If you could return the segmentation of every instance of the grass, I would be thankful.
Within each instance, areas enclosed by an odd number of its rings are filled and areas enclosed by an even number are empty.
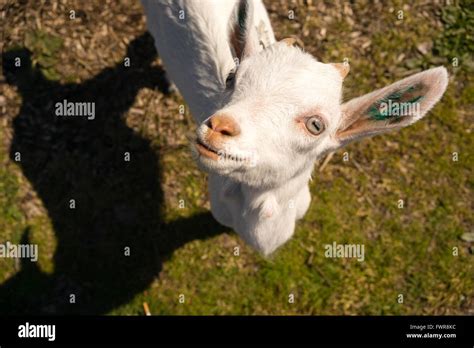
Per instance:
[[[205,175],[197,169],[188,151],[185,134],[192,130],[192,116],[177,114],[182,98],[164,92],[159,61],[154,57],[130,72],[121,69],[124,55],[141,59],[153,49],[148,38],[131,41],[145,31],[140,6],[123,1],[106,9],[94,9],[94,3],[85,2],[81,19],[67,26],[51,14],[69,13],[68,7],[48,10],[48,3],[41,1],[40,29],[35,21],[16,27],[14,19],[36,15],[20,5],[11,6],[7,18],[20,32],[7,35],[4,51],[13,53],[26,47],[31,53],[31,70],[19,77],[15,88],[8,78],[1,86],[6,104],[0,134],[0,242],[28,240],[39,244],[41,258],[36,266],[0,258],[0,313],[103,313],[115,315],[143,315],[143,301],[148,303],[152,314],[331,314],[473,314],[474,267],[472,245],[459,237],[473,228],[472,136],[474,89],[472,82],[473,12],[463,2],[448,6],[424,4],[411,7],[400,2],[381,5],[359,3],[348,9],[342,4],[319,3],[314,9],[294,2],[286,5],[268,4],[277,38],[299,35],[307,50],[325,62],[349,59],[352,68],[346,83],[346,99],[371,91],[424,68],[444,64],[450,72],[450,84],[444,98],[423,121],[398,133],[369,139],[338,151],[322,173],[316,168],[311,186],[312,204],[305,218],[298,223],[294,238],[266,260],[244,244],[235,234],[209,218]],[[73,95],[96,100],[99,115],[95,129],[81,124],[57,124],[47,119],[47,101]],[[365,244],[365,262],[350,259],[329,259],[324,256],[324,246],[333,242]],[[131,25],[110,24],[104,35],[93,16],[108,16],[127,13],[123,21],[136,21]],[[79,46],[94,34],[95,49],[87,57]],[[64,205],[74,195],[80,207],[71,213]],[[132,152],[132,161],[124,165],[121,155],[127,150]],[[296,21],[285,17],[289,9],[296,9]],[[12,160],[16,149],[22,153],[22,163]],[[131,257],[124,256],[123,248],[131,245]],[[398,9],[404,10],[404,20],[396,19]],[[116,90],[104,92],[112,80]],[[76,294],[76,304],[69,303],[69,295]],[[459,57],[459,66],[452,66],[452,58]],[[126,73],[127,87],[120,85]],[[460,159],[453,162],[454,151]]]

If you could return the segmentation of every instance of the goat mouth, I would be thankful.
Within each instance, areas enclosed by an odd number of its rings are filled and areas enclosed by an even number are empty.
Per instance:
[[[194,146],[201,158],[209,159],[215,162],[219,162],[219,164],[229,169],[231,168],[227,166],[235,167],[236,166],[244,166],[251,167],[255,166],[256,161],[256,157],[248,153],[241,153],[241,151],[234,153],[225,151],[221,149],[217,149],[209,145],[198,137],[194,141]]]
[[[213,160],[217,160],[219,159],[219,155],[217,151],[214,150],[214,149],[207,145],[199,139],[197,139],[195,145],[196,148],[199,153],[204,156]]]

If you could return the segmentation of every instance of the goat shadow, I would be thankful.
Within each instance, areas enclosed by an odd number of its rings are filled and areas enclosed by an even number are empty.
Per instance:
[[[124,67],[122,63],[102,70],[99,74],[80,84],[61,84],[47,79],[38,68],[32,66],[30,52],[23,48],[3,53],[3,72],[9,84],[16,85],[22,97],[22,108],[13,122],[14,135],[9,156],[13,161],[19,153],[22,161],[17,162],[46,208],[54,230],[57,243],[53,259],[54,269],[52,273],[42,272],[37,263],[22,258],[20,271],[0,285],[0,314],[104,314],[132,300],[134,296],[145,290],[159,274],[164,261],[178,248],[191,240],[208,238],[222,232],[223,228],[207,212],[166,224],[162,220],[163,193],[160,185],[161,173],[157,153],[151,149],[149,141],[136,134],[125,123],[123,115],[133,103],[140,88],[156,88],[165,92],[168,86],[162,68],[150,66],[156,55],[152,37],[146,33],[134,39],[128,46],[127,53],[132,66]],[[56,117],[55,104],[65,99],[69,102],[95,102],[95,120],[89,120],[85,117]],[[32,243],[29,228],[22,233],[21,243]],[[21,57],[21,67],[14,67],[15,57]],[[130,152],[130,162],[124,160],[125,152]],[[75,209],[70,208],[71,199],[75,199]]]

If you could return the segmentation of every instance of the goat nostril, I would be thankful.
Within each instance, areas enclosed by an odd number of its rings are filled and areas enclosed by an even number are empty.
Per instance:
[[[219,124],[215,127],[213,127],[213,130],[218,133],[225,136],[234,136],[238,134],[234,125],[226,124],[221,124],[223,123]]]
[[[223,115],[217,115],[210,118],[208,126],[215,132],[225,136],[236,136],[240,134],[240,130],[238,126],[234,120],[230,117]]]
[[[223,135],[229,136],[233,136],[233,134],[234,134],[232,130],[225,129],[221,129],[219,132]]]

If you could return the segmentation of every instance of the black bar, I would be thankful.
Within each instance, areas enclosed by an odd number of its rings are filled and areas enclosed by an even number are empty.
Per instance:
[[[147,317],[91,317],[87,316],[77,317],[32,317],[0,317],[0,348],[7,348],[11,345],[45,344],[49,345],[62,344],[129,344],[134,346],[140,344],[185,343],[221,344],[226,342],[231,343],[247,343],[266,344],[271,343],[292,344],[296,343],[351,344],[404,344],[430,346],[444,345],[449,347],[458,346],[474,347],[474,317],[456,316],[433,317],[429,316],[392,316],[376,317],[372,316],[358,317],[324,316],[303,317],[299,316],[275,317],[264,317],[260,316],[244,317],[238,316],[216,317],[155,316]],[[19,338],[19,327],[27,323],[38,325],[55,325],[55,340],[49,342],[47,338]],[[438,337],[410,338],[406,334],[449,334],[457,337]],[[436,325],[447,325],[442,328]]]

